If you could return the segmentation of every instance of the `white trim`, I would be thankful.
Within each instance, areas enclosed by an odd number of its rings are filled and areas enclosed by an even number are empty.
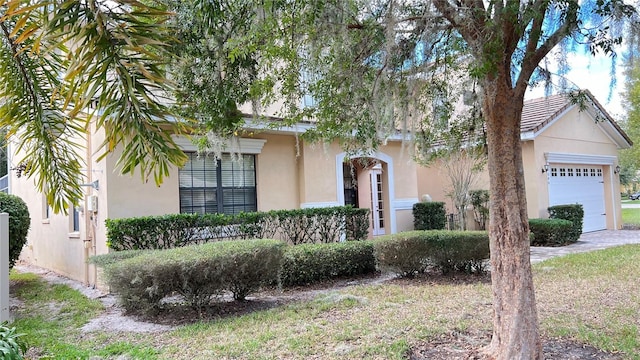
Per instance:
[[[278,121],[268,122],[262,121],[249,118],[245,118],[243,128],[247,129],[258,130],[263,130],[267,131],[269,130],[276,131],[280,133],[291,134],[301,134],[307,131],[316,127],[315,124],[305,123],[296,123],[292,125],[286,125],[278,126]]]
[[[566,153],[546,152],[544,155],[547,163],[555,163],[578,164],[605,165],[612,165],[616,162],[617,158],[616,156],[600,155],[576,154],[570,153]]]
[[[393,207],[397,210],[412,210],[414,204],[419,202],[419,198],[403,198],[401,199],[396,199],[393,203]]]
[[[570,106],[555,117],[544,126],[540,129],[536,131],[532,131],[521,133],[521,139],[522,141],[527,140],[531,140],[535,139],[538,135],[545,131],[545,130],[551,126],[570,111],[576,106],[575,104]]]
[[[615,177],[613,169],[613,165],[611,165],[609,169],[610,178],[611,190],[611,202],[613,213],[613,228],[614,230],[618,230],[617,221],[617,205],[616,207],[618,195],[616,197],[615,190],[614,181]],[[606,211],[606,202],[605,204],[605,213]]]
[[[267,140],[263,139],[237,138],[237,141],[229,140],[225,146],[224,151],[245,154],[260,154],[264,145]],[[177,145],[184,151],[198,151],[197,146],[188,138],[184,136],[172,136]]]
[[[390,211],[389,217],[390,225],[390,231],[392,234],[397,232],[396,215],[396,209],[395,205],[396,201],[395,194],[395,185],[394,181],[395,177],[394,173],[393,158],[387,154],[377,151],[370,153],[363,153],[352,156],[352,158],[363,157],[368,157],[380,160],[387,164],[386,177],[388,184],[388,199]],[[344,197],[343,181],[343,167],[344,159],[348,156],[344,151],[336,156],[336,186],[338,205],[345,205]]]
[[[372,216],[372,235],[375,236],[386,235],[384,216],[385,212],[384,205],[386,202],[384,198],[384,191],[381,199],[378,192],[378,184],[384,183],[382,167],[379,163],[369,171],[371,200],[372,200],[371,206]],[[380,212],[382,212],[382,220],[383,226],[380,228]],[[381,200],[384,207],[381,210],[379,206]],[[378,181],[378,176],[380,176],[381,181]],[[393,207],[389,206],[390,210]]]
[[[316,124],[312,123],[300,122],[289,125],[279,124],[277,120],[271,121],[263,121],[249,118],[245,118],[243,128],[248,129],[262,131],[270,131],[282,134],[302,134],[312,129],[316,129]],[[411,139],[411,134],[407,132],[406,134],[396,133],[388,136],[380,140],[385,141],[407,141]],[[355,131],[353,131],[351,135],[355,135]]]
[[[537,134],[532,131],[527,131],[529,132],[521,132],[520,136],[520,140],[523,141],[534,140]]]
[[[300,208],[320,208],[329,207],[340,206],[341,204],[337,202],[309,202],[307,203],[302,203],[300,204]]]

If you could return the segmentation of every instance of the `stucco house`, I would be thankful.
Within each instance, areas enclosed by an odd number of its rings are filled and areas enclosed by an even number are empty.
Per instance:
[[[376,152],[348,158],[338,145],[309,144],[296,136],[314,124],[300,124],[275,130],[248,123],[255,134],[228,144],[229,152],[241,154],[241,161],[232,160],[231,155],[223,155],[221,160],[195,154],[196,149],[189,139],[180,137],[175,140],[189,154],[189,162],[182,169],[174,168],[161,186],[141,182],[138,176],[121,176],[114,170],[118,153],[108,156],[100,162],[96,162],[96,145],[102,143],[103,133],[90,130],[84,140],[89,150],[79,155],[85,158],[86,202],[67,215],[50,213],[42,194],[36,192],[31,180],[16,177],[14,171],[9,174],[9,191],[23,198],[29,207],[32,223],[27,244],[21,256],[27,261],[94,286],[98,280],[96,269],[85,261],[91,256],[108,252],[104,219],[186,212],[218,212],[261,211],[350,204],[372,209],[370,237],[413,229],[412,205],[424,194],[430,194],[434,200],[446,201],[444,178],[437,166],[423,167],[417,165],[400,137],[390,140]],[[614,170],[617,164],[617,149],[630,147],[632,143],[592,96],[586,111],[581,111],[561,95],[527,102],[523,118],[522,137],[529,212],[531,217],[545,216],[546,208],[549,204],[583,201],[588,214],[585,220],[585,230],[614,229],[621,227],[620,215],[619,182]],[[19,157],[13,156],[9,161],[12,168]]]
[[[66,216],[50,212],[42,194],[35,191],[32,180],[16,177],[15,172],[11,173],[9,182],[10,192],[23,198],[30,209],[32,224],[27,243],[21,256],[24,260],[92,285],[96,283],[97,277],[94,267],[85,262],[91,255],[107,253],[105,219],[187,212],[215,212],[236,213],[242,211],[262,211],[351,204],[373,209],[372,236],[413,229],[412,206],[418,199],[417,170],[401,139],[392,139],[377,151],[360,158],[350,158],[354,169],[345,161],[346,155],[337,145],[309,144],[296,137],[308,124],[274,130],[255,131],[254,135],[229,144],[228,148],[232,153],[241,154],[241,161],[233,160],[231,155],[223,155],[220,161],[211,156],[198,156],[194,144],[185,137],[176,137],[176,142],[188,153],[189,161],[182,169],[174,168],[161,186],[156,186],[154,182],[143,183],[138,176],[122,176],[115,171],[117,154],[109,155],[100,162],[96,162],[96,145],[102,142],[102,132],[92,132],[86,139],[89,150],[84,154],[86,165],[86,202]]]
[[[521,130],[522,152],[527,200],[527,210],[530,218],[547,218],[547,207],[554,205],[579,203],[583,205],[585,213],[583,228],[584,232],[606,229],[620,229],[622,225],[621,214],[618,150],[630,148],[633,144],[629,138],[591,93],[586,91],[586,100],[578,105],[565,95],[558,95],[525,101],[522,116]],[[418,193],[429,194],[433,200],[448,202],[451,209],[450,201],[445,194],[450,186],[442,168],[438,164],[428,167],[418,167]],[[475,185],[475,189],[489,189],[488,174],[485,169]]]

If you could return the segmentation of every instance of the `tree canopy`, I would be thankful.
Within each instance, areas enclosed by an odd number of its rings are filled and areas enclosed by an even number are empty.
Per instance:
[[[559,58],[561,75],[567,69],[566,54],[583,46],[592,53],[600,51],[611,54],[622,39],[625,21],[635,17],[635,8],[621,0],[572,0],[488,1],[332,0],[317,2],[297,0],[283,2],[240,0],[249,5],[243,24],[249,24],[248,30],[229,37],[226,44],[228,56],[224,61],[236,60],[236,54],[251,58],[255,87],[249,84],[244,87],[255,103],[263,105],[278,100],[284,105],[278,115],[286,122],[312,120],[316,127],[303,135],[312,140],[339,141],[344,149],[355,151],[374,148],[400,129],[410,130],[414,140],[431,140],[451,131],[471,136],[478,132],[480,121],[485,122],[490,180],[490,234],[494,322],[492,342],[485,352],[493,359],[542,358],[529,255],[528,228],[520,136],[520,123],[525,91],[529,86],[542,82],[548,83],[552,75],[545,64]],[[315,102],[305,107],[299,100],[310,94]]]

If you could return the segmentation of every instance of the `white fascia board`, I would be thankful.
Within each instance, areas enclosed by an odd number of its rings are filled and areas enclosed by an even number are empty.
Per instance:
[[[520,137],[522,142],[523,141],[527,141],[534,140],[538,133],[536,133],[532,131],[527,131],[529,132],[521,132]]]
[[[610,139],[616,144],[619,149],[628,149],[632,146],[627,141],[610,121],[599,121],[597,124]]]
[[[551,126],[561,118],[564,116],[576,106],[577,105],[573,104],[559,114],[540,129],[536,131],[521,132],[521,141],[529,140],[533,140],[539,135]]]
[[[312,123],[296,123],[292,125],[288,125],[274,126],[275,122],[263,121],[245,117],[243,129],[252,130],[272,131],[283,134],[302,134],[311,129],[315,129],[316,125]],[[385,138],[383,141],[406,141],[411,139],[411,134],[406,134],[396,133]]]
[[[260,154],[264,145],[267,140],[263,139],[239,138],[236,140],[229,140],[225,146],[224,151],[242,154]],[[198,150],[196,145],[191,140],[185,136],[179,135],[178,136],[174,135],[172,137],[177,145],[184,151],[190,152],[194,152]]]
[[[568,153],[550,152],[544,153],[547,163],[555,163],[578,164],[601,165],[612,165],[616,162],[617,158],[616,156],[600,155],[578,154]]]
[[[300,134],[304,133],[309,130],[315,128],[315,124],[307,123],[298,123],[291,125],[273,126],[274,122],[267,122],[254,119],[250,118],[245,118],[243,127],[244,129],[259,130],[269,130],[276,131],[280,133],[291,134]]]

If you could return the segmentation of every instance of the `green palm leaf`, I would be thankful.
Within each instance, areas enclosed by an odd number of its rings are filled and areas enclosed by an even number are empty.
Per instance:
[[[99,159],[121,148],[118,166],[123,173],[133,173],[138,170],[144,180],[152,176],[159,185],[168,174],[171,164],[180,165],[187,159],[172,139],[171,134],[186,131],[186,125],[174,119],[168,109],[171,84],[166,80],[164,69],[170,43],[169,30],[165,23],[170,14],[156,7],[129,0],[103,1],[21,1],[1,2],[2,47],[0,51],[0,95],[3,100],[0,106],[0,126],[6,128],[9,135],[18,140],[20,152],[24,153],[23,166],[29,176],[33,176],[39,190],[45,192],[54,211],[64,211],[69,203],[77,203],[81,196],[82,170],[85,139],[92,123],[106,134]]]

